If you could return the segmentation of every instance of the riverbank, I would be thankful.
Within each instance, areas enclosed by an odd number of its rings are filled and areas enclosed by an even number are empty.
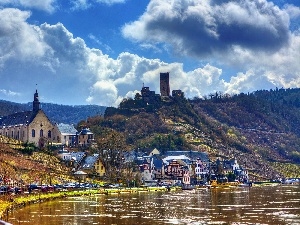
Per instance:
[[[41,202],[51,200],[58,198],[61,198],[71,196],[80,196],[84,195],[97,193],[97,191],[95,190],[90,190],[86,191],[71,191],[59,192],[39,193],[32,194],[16,195],[9,195],[5,196],[4,200],[0,200],[0,219],[3,219],[4,215],[5,215],[11,210],[15,208],[23,207],[27,205]]]
[[[135,193],[141,192],[174,191],[181,190],[181,187],[174,187],[170,188],[164,187],[144,187],[140,188],[116,188],[102,189],[104,188],[96,189],[75,190],[69,191],[52,192],[44,193],[27,194],[21,195],[7,195],[2,201],[0,198],[0,219],[4,219],[10,210],[21,207],[25,207],[27,205],[38,203],[55,199],[68,197],[85,196],[99,194],[105,194],[107,195],[112,194]]]

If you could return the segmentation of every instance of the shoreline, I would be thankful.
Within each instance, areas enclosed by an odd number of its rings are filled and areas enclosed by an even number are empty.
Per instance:
[[[8,199],[6,201],[0,198],[0,221],[0,225],[5,224],[11,225],[9,223],[5,223],[4,219],[8,219],[9,212],[12,210],[28,206],[26,205],[41,203],[46,201],[50,201],[56,199],[70,197],[88,196],[101,194],[103,195],[118,194],[135,193],[158,192],[167,192],[180,191],[185,190],[180,187],[135,187],[131,188],[110,188],[88,189],[73,190],[53,192],[28,194],[18,195],[7,195]],[[251,187],[273,186],[275,184],[267,183],[255,185]],[[213,188],[207,189],[221,189],[225,187],[219,187]],[[238,186],[227,187],[230,188],[237,188]],[[194,189],[196,190],[201,188],[199,187]]]
[[[142,192],[165,191],[177,191],[182,189],[177,187],[175,188],[171,188],[169,189],[165,187],[146,187],[148,188],[142,187],[144,188],[121,188],[99,189],[92,189],[78,190],[64,191],[56,192],[40,193],[17,195],[11,196],[13,195],[5,196],[9,198],[9,199],[5,201],[0,199],[1,206],[0,211],[0,221],[3,221],[4,217],[8,218],[9,211],[23,207],[26,207],[27,205],[39,203],[46,201],[50,201],[56,199],[69,197],[86,196],[100,194],[106,195],[113,194],[133,193]]]

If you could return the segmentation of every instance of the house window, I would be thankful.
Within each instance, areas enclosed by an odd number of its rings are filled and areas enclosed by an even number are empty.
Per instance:
[[[51,136],[51,131],[49,129],[48,134],[48,138],[51,138],[52,134]]]
[[[40,137],[43,137],[43,130],[41,128],[40,133]]]
[[[32,129],[32,137],[35,137],[35,131],[36,130]]]
[[[14,133],[15,132],[11,131],[11,137],[14,138]]]

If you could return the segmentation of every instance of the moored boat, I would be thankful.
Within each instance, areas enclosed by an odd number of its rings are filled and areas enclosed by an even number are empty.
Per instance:
[[[238,182],[226,182],[218,183],[217,180],[213,180],[210,185],[211,188],[224,188],[235,187],[239,186],[240,183]]]
[[[189,185],[184,185],[183,187],[182,185],[182,190],[194,190],[195,188],[195,186]]]

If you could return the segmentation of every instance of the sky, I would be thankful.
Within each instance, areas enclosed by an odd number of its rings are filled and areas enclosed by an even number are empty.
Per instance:
[[[69,105],[83,105],[92,104],[117,107],[124,98],[132,98],[145,86],[159,94],[159,75],[163,72],[170,72],[170,90],[182,90],[186,98],[203,97],[216,92],[226,93],[231,95],[278,88],[300,88],[300,0],[294,0],[177,0],[0,0],[0,99],[21,103],[33,102],[33,95],[37,88],[41,102]]]

